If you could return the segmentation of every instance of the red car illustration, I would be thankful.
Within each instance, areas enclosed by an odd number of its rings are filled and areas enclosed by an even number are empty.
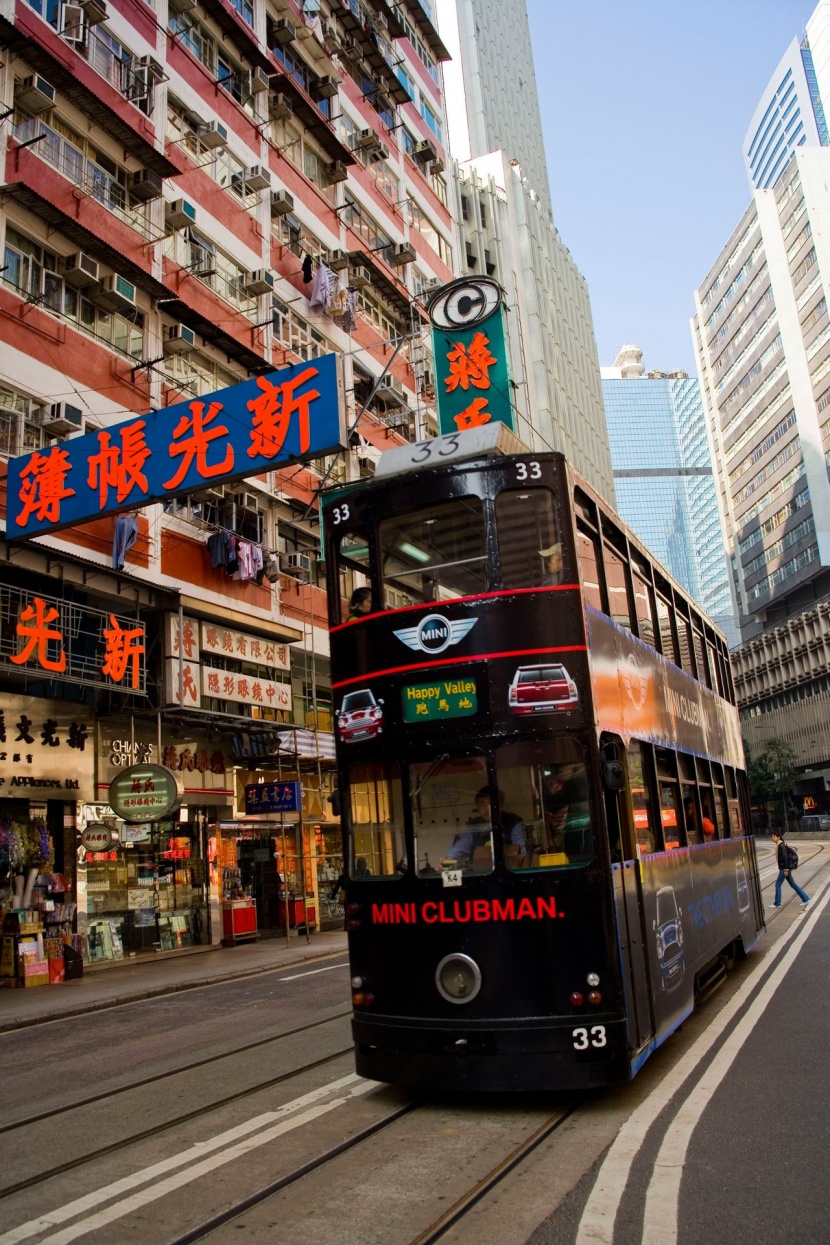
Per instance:
[[[518,713],[548,712],[573,709],[578,703],[577,686],[563,665],[557,664],[519,667],[516,671],[509,689],[508,705],[511,711]]]
[[[377,701],[371,689],[367,688],[347,693],[344,697],[336,716],[338,733],[341,742],[348,743],[374,738],[382,731],[383,713],[382,706],[383,700]]]

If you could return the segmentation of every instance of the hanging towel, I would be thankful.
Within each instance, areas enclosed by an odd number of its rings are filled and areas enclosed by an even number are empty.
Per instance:
[[[312,282],[313,259],[310,255],[306,254],[303,259],[302,264],[302,276],[304,283],[308,284]]]
[[[330,312],[333,291],[336,281],[334,273],[324,264],[320,264],[315,275],[308,308],[312,311]]]
[[[136,541],[138,530],[137,518],[133,513],[117,516],[114,532],[112,555],[112,567],[117,570],[122,570],[124,566],[126,555]]]

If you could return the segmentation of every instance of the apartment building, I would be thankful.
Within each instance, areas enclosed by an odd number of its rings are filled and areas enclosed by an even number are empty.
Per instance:
[[[4,250],[0,274],[0,465],[19,454],[51,450],[76,433],[102,432],[124,418],[189,402],[276,368],[336,353],[349,440],[346,452],[145,508],[126,529],[108,516],[28,542],[3,542],[0,722],[12,743],[15,725],[33,740],[2,754],[0,807],[22,824],[48,824],[51,869],[69,880],[88,957],[104,958],[221,938],[222,900],[244,890],[257,902],[260,927],[276,928],[283,919],[277,897],[290,891],[298,906],[292,924],[318,926],[325,917],[325,880],[338,873],[343,850],[331,802],[334,748],[316,498],[320,485],[368,474],[382,449],[436,429],[425,296],[455,274],[459,249],[448,186],[442,63],[447,54],[427,4],[378,0],[141,0],[0,0],[2,120],[5,136],[0,219]],[[107,824],[109,783],[127,759],[162,763],[181,775],[181,809],[163,847],[137,835],[77,859],[85,824]],[[96,647],[110,617],[143,638],[138,682],[101,677]],[[245,785],[264,778],[302,781],[302,805],[275,827],[246,814]],[[50,664],[54,638],[22,658],[21,637],[35,610],[63,635],[69,660]],[[221,533],[258,552],[253,577],[214,557]],[[182,649],[203,676],[193,700],[181,688]],[[165,921],[140,905],[154,887],[165,895]]]

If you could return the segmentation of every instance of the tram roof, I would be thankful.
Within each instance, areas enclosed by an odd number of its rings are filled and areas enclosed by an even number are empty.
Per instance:
[[[435,447],[428,457],[414,461],[413,452],[418,446],[411,444],[394,447],[384,451],[380,456],[374,474],[374,479],[385,479],[436,467],[496,454],[504,455],[527,454],[534,452],[518,436],[503,423],[493,422],[475,428],[436,437],[420,444]]]

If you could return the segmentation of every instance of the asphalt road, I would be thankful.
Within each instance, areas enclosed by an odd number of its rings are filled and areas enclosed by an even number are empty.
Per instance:
[[[829,1017],[825,986],[830,959],[830,872],[825,853],[804,864],[798,878],[815,899],[805,915],[793,901],[772,916],[768,936],[629,1084],[592,1096],[417,1098],[354,1077],[347,1016],[348,966],[342,956],[1,1034],[4,1082],[0,1137],[0,1243],[184,1245],[189,1240],[270,1242],[287,1235],[319,1245],[406,1245],[438,1239],[433,1228],[455,1208],[465,1212],[440,1238],[458,1245],[741,1245],[828,1242],[830,1094],[825,1071]],[[765,897],[770,897],[774,869],[766,847],[760,847]],[[239,1204],[270,1186],[273,1194],[246,1207]],[[525,1156],[522,1150],[544,1129],[546,1138]],[[481,1200],[468,1206],[467,1195],[480,1188]],[[194,1226],[212,1224],[207,1234],[193,1236]]]

